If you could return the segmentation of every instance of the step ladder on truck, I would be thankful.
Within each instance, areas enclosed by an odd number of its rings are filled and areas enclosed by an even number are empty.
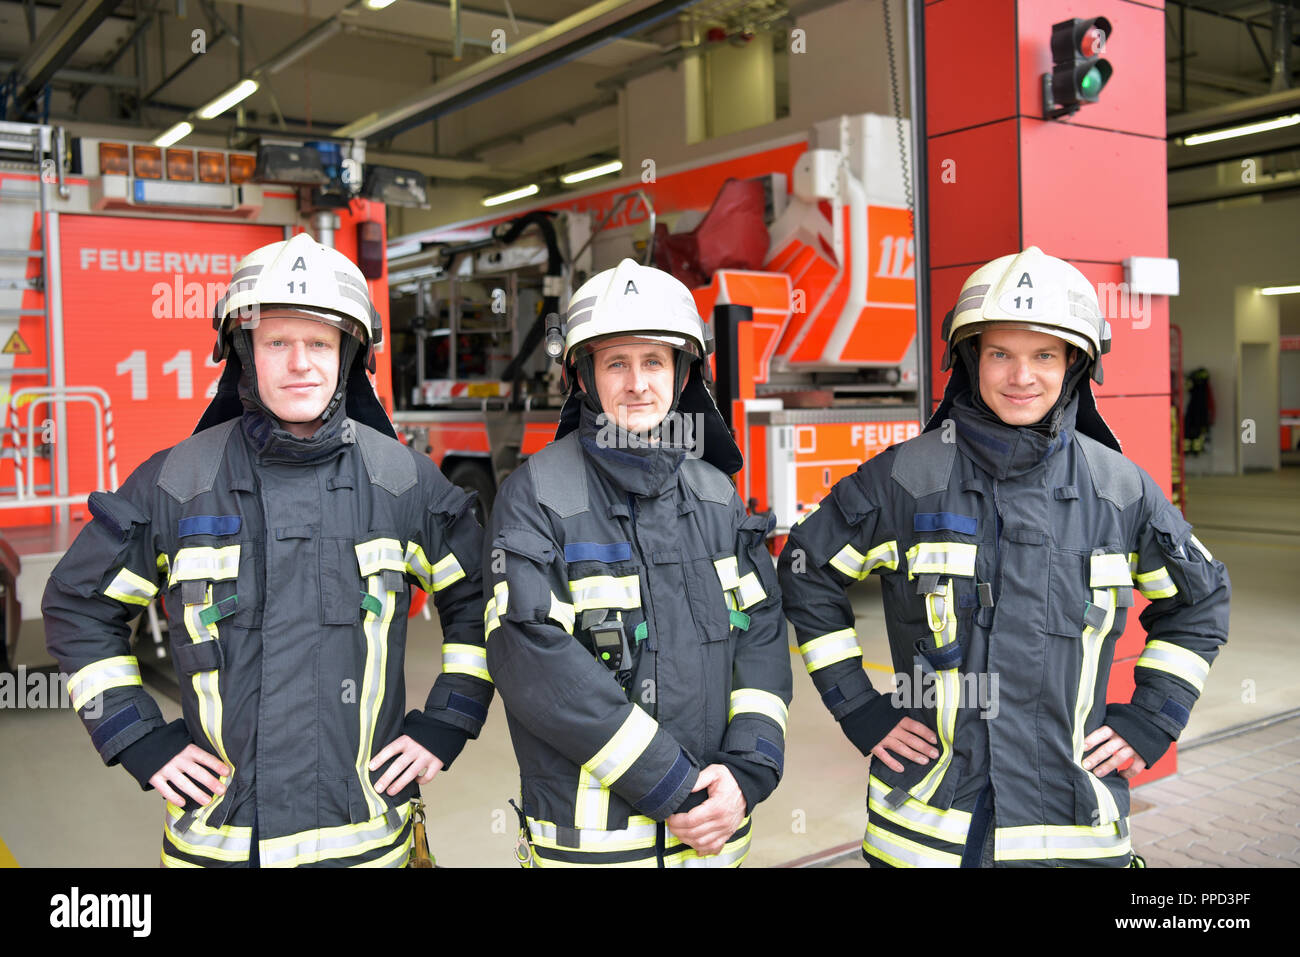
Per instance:
[[[321,152],[263,143],[250,150],[161,148],[150,144],[70,135],[58,126],[0,122],[0,615],[0,668],[52,666],[44,645],[40,602],[50,572],[88,520],[86,498],[95,490],[114,490],[146,457],[189,436],[215,391],[221,369],[212,360],[212,313],[237,262],[252,249],[312,227],[317,237],[355,258],[368,237],[377,263],[371,294],[386,322],[383,244],[384,204],[364,198],[331,199],[334,182],[322,168]],[[132,626],[150,637],[135,644],[142,665],[167,657],[164,618],[150,605]],[[380,352],[376,381],[381,397],[391,409],[388,353]],[[287,152],[314,162],[317,169],[295,174],[274,160]]]

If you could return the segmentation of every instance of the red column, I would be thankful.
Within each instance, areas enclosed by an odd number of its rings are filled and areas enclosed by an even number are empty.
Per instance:
[[[1113,350],[1104,360],[1105,383],[1094,387],[1100,409],[1130,456],[1170,493],[1168,299],[1126,295],[1122,262],[1129,256],[1167,257],[1164,3],[1115,0],[937,0],[925,6],[925,65],[929,203],[928,232],[932,326],[932,391],[936,405],[948,377],[937,368],[944,351],[939,327],[966,277],[981,264],[1032,245],[1073,263],[1098,286],[1100,302],[1112,326]],[[1115,71],[1098,100],[1063,120],[1042,120],[1041,75],[1051,71],[1051,24],[1070,18],[1106,17],[1114,27],[1104,55]],[[1146,602],[1139,597],[1117,646],[1109,699],[1127,701],[1133,689],[1133,666],[1145,638],[1136,618]],[[1143,780],[1173,772],[1176,758],[1173,749]]]

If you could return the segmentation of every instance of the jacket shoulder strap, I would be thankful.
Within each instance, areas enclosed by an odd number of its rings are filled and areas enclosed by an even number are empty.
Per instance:
[[[1123,455],[1107,447],[1089,436],[1076,432],[1075,440],[1083,454],[1095,490],[1099,498],[1109,500],[1122,510],[1143,496],[1143,484],[1138,467]]]
[[[699,458],[685,458],[681,466],[681,472],[687,484],[699,499],[724,504],[729,503],[737,491],[728,477],[718,468]]]
[[[555,440],[529,458],[528,464],[537,501],[552,510],[562,519],[589,510],[587,490],[586,467],[577,431]]]
[[[956,455],[956,443],[943,441],[943,431],[935,430],[924,434],[898,445],[891,471],[891,477],[915,498],[939,492],[948,488]]]
[[[241,419],[235,417],[193,435],[172,448],[165,458],[157,483],[159,487],[180,502],[186,502],[198,495],[212,489],[225,456],[225,449],[230,435]]]
[[[409,449],[400,442],[360,422],[349,419],[345,425],[351,426],[371,483],[378,486],[398,497],[417,483],[416,464]]]

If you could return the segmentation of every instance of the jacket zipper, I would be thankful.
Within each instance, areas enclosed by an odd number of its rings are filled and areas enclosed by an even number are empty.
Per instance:
[[[666,825],[661,821],[656,823],[656,853],[657,865],[660,869],[665,867],[666,841]],[[628,491],[627,498],[629,509],[629,515],[634,538],[636,537],[636,521],[637,507],[634,494]],[[657,656],[655,673],[656,691],[654,697],[653,716],[658,719],[658,706],[659,696],[657,692]],[[637,653],[639,657],[639,647]]]

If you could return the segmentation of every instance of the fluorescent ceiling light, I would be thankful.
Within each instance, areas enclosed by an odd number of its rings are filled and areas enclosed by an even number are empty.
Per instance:
[[[181,121],[161,134],[152,141],[152,145],[163,147],[169,147],[190,134],[193,130],[193,125],[187,121]]]
[[[385,8],[395,2],[395,0],[365,0],[365,6],[373,10],[377,10]]]
[[[539,192],[539,187],[535,183],[524,187],[507,192],[487,197],[481,201],[482,205],[490,207],[500,205],[518,199],[534,195]]]
[[[1287,286],[1263,287],[1260,291],[1261,295],[1275,295],[1300,294],[1300,285],[1289,285]]]
[[[1194,134],[1183,138],[1184,145],[1193,146],[1289,127],[1300,123],[1300,112],[1265,121],[1204,133]]]
[[[254,93],[259,87],[258,81],[247,78],[200,109],[197,115],[202,119],[209,120],[216,117]]]
[[[603,164],[566,174],[561,177],[561,182],[567,185],[573,184],[611,173],[621,171],[623,164],[619,159]]]

